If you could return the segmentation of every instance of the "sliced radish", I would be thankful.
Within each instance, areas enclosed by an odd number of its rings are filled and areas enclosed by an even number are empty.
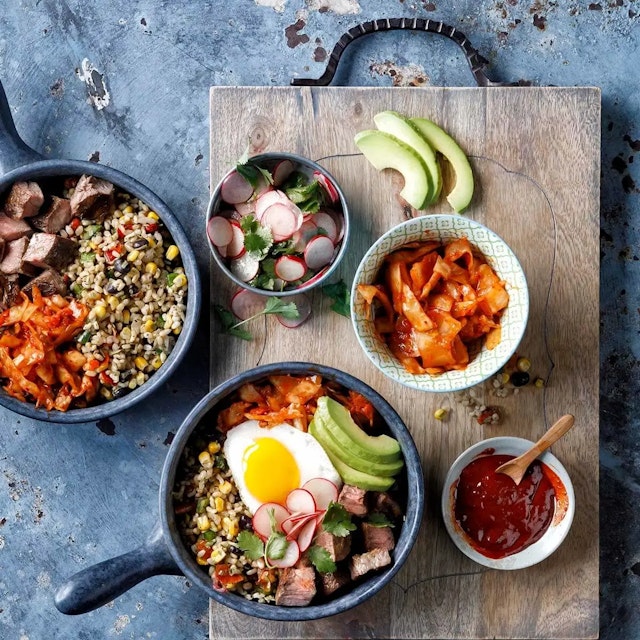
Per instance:
[[[284,556],[280,559],[276,559],[268,558],[269,564],[278,568],[286,568],[294,566],[298,561],[300,557],[300,549],[298,545],[294,540],[288,543]]]
[[[241,257],[231,260],[228,267],[235,277],[244,282],[248,282],[254,278],[258,273],[260,265],[260,261],[254,257],[247,253],[244,253]]]
[[[227,252],[227,256],[232,259],[241,257],[245,253],[244,240],[244,233],[238,221],[233,220],[229,223],[232,229],[232,240],[226,245]]]
[[[227,246],[233,238],[233,229],[231,224],[227,218],[220,216],[213,216],[209,221],[207,225],[207,233],[211,242],[217,247]]]
[[[273,180],[275,186],[279,186],[284,183],[289,176],[293,171],[295,167],[294,163],[290,160],[286,159],[283,159],[276,164],[272,172],[272,176]]]
[[[319,210],[314,216],[314,221],[319,231],[324,231],[326,236],[330,238],[335,245],[338,235],[338,231],[334,219],[329,214]]]
[[[318,228],[315,222],[311,219],[307,220],[304,220],[299,229],[293,234],[292,239],[294,243],[294,249],[298,252],[302,253],[304,250],[309,240],[313,237],[318,234]]]
[[[288,540],[295,540],[304,527],[311,521],[316,522],[316,514],[307,514],[303,517],[295,521],[288,521],[287,527],[283,526],[283,530],[286,532],[286,536]]]
[[[308,490],[299,488],[291,491],[286,498],[286,506],[290,513],[298,512],[304,514],[313,514],[316,510],[316,504],[312,494]]]
[[[332,261],[334,253],[334,245],[330,238],[326,236],[316,236],[310,240],[304,252],[304,260],[309,268],[315,270],[322,268]]]
[[[301,326],[310,316],[312,312],[312,308],[310,299],[306,294],[302,293],[289,297],[288,300],[295,303],[298,311],[298,317],[293,319],[286,318],[278,314],[277,317],[278,322],[284,326],[291,329]]]
[[[315,533],[317,527],[317,523],[314,517],[313,519],[306,523],[303,527],[298,534],[297,539],[297,543],[301,552],[304,552],[310,545]]]
[[[327,194],[330,200],[334,204],[338,202],[340,198],[338,192],[336,188],[333,184],[325,175],[318,171],[313,171],[313,178],[320,184]]]
[[[325,209],[324,212],[332,218],[335,224],[337,231],[337,235],[335,241],[337,243],[341,241],[344,235],[344,218],[342,214],[334,210],[330,209]]]
[[[253,195],[253,187],[241,174],[234,170],[225,178],[221,186],[221,196],[224,201],[231,204],[235,204],[245,202]]]
[[[282,191],[272,190],[261,195],[255,202],[255,218],[260,221],[265,211],[273,204],[279,203],[286,204],[290,203],[290,201]]]
[[[254,191],[255,196],[259,197],[261,195],[274,189],[271,184],[262,173],[260,173]]]
[[[282,532],[281,524],[289,515],[288,509],[277,503],[263,503],[256,511],[252,520],[253,529],[262,539],[266,539],[272,534],[272,526],[270,512],[272,511],[275,518],[276,526],[276,531]]]
[[[279,202],[271,205],[264,211],[260,220],[263,225],[270,228],[275,242],[279,242],[288,239],[298,230],[302,223],[302,215],[299,209],[293,203],[287,204]]]
[[[286,282],[292,282],[298,280],[303,277],[306,272],[306,264],[302,259],[295,256],[287,255],[278,258],[275,263],[274,269],[277,276]]]
[[[237,203],[235,206],[235,210],[240,217],[243,217],[249,215],[255,214],[255,205],[256,207],[255,200],[251,199],[247,202]]]
[[[241,289],[232,296],[230,307],[233,313],[241,320],[245,320],[252,317],[264,309],[266,300],[265,296],[262,296],[246,289]]]
[[[220,246],[222,247],[217,247],[218,252],[220,255],[220,256],[224,258],[227,257],[227,250],[226,246]]]
[[[304,287],[308,287],[317,281],[324,276],[328,268],[327,266],[319,271],[311,278],[304,283]]]
[[[319,478],[313,478],[306,482],[302,488],[310,492],[314,498],[318,510],[326,510],[331,502],[337,501],[339,493],[338,487],[332,482],[325,478],[317,477]]]

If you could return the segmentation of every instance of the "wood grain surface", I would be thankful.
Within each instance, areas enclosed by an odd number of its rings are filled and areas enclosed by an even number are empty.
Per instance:
[[[314,313],[311,320],[297,330],[286,330],[271,316],[252,323],[253,341],[249,343],[221,334],[214,316],[211,322],[211,386],[258,364],[301,359],[334,366],[360,377],[384,395],[406,421],[421,454],[426,480],[426,508],[419,538],[407,563],[387,588],[363,606],[323,621],[284,624],[253,619],[211,602],[211,638],[496,638],[592,638],[598,635],[598,422],[600,91],[592,88],[500,88],[482,89],[414,88],[249,88],[215,87],[211,89],[211,183],[213,187],[251,142],[251,153],[282,150],[298,153],[317,160],[335,176],[346,194],[353,226],[349,249],[336,277],[350,284],[361,257],[378,236],[408,215],[397,196],[402,180],[392,172],[377,173],[356,150],[352,138],[359,129],[373,128],[373,115],[384,108],[433,119],[453,135],[470,156],[477,182],[476,195],[466,214],[502,235],[521,261],[530,287],[531,318],[520,351],[532,360],[532,373],[549,380],[543,391],[530,386],[506,398],[495,398],[483,388],[477,391],[486,405],[500,405],[505,418],[500,426],[479,426],[454,394],[429,394],[407,389],[383,377],[361,351],[349,320],[329,310],[330,301],[317,290],[312,295]],[[447,469],[462,450],[484,438],[504,434],[536,439],[563,413],[575,414],[576,426],[552,449],[566,467],[575,485],[577,510],[569,536],[555,554],[535,567],[511,572],[486,569],[463,556],[448,538],[440,513],[440,496]],[[233,288],[212,263],[211,302],[227,304]],[[450,408],[448,420],[439,423],[432,416],[438,407]],[[445,200],[426,212],[450,212]]]

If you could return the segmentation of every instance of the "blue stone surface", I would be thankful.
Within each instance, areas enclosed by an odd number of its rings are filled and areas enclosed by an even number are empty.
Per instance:
[[[633,162],[640,148],[639,5],[631,0],[576,2],[461,0],[455,3],[415,0],[266,0],[170,2],[166,0],[6,0],[0,13],[0,72],[18,129],[28,144],[50,158],[96,159],[133,176],[161,196],[181,219],[196,250],[202,274],[206,276],[209,258],[202,227],[208,196],[208,89],[210,85],[286,85],[293,76],[320,77],[329,51],[344,31],[360,22],[381,17],[418,17],[444,21],[463,31],[490,62],[489,76],[504,81],[527,79],[538,85],[594,85],[602,87],[601,321],[601,638],[640,638],[640,528],[636,508],[640,497],[639,398],[640,218],[640,161]],[[169,442],[185,415],[208,389],[208,325],[205,317],[192,352],[168,383],[142,406],[98,424],[62,425],[38,423],[0,409],[0,638],[207,638],[209,605],[204,594],[179,577],[154,577],[99,610],[80,617],[65,617],[53,607],[53,592],[60,579],[93,563],[127,551],[144,540],[158,517],[158,482]],[[459,48],[444,38],[422,34],[387,33],[357,41],[339,72],[339,84],[368,85],[402,84],[468,86],[474,82]]]

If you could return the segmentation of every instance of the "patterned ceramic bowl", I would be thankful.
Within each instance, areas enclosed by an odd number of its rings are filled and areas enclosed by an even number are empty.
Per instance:
[[[387,376],[409,387],[428,392],[450,392],[472,387],[489,378],[503,367],[516,350],[523,336],[527,323],[529,306],[528,291],[525,275],[519,261],[505,242],[495,233],[479,223],[461,215],[433,214],[412,219],[398,225],[387,232],[368,250],[357,269],[351,294],[351,317],[358,341],[369,359]],[[501,318],[501,339],[498,345],[490,350],[483,345],[477,353],[471,353],[471,361],[464,370],[454,370],[437,375],[413,374],[405,370],[401,363],[393,356],[389,348],[376,334],[373,319],[367,315],[364,299],[357,292],[358,284],[372,284],[386,256],[393,251],[410,242],[421,240],[433,240],[445,243],[465,236],[474,247],[478,249],[499,277],[506,282],[506,288],[509,295],[509,303]]]

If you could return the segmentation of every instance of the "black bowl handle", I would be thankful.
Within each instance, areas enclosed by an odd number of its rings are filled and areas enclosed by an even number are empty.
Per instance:
[[[12,117],[8,100],[1,82],[0,83],[0,176],[5,174],[14,169],[33,162],[44,159],[44,157],[30,147],[22,140],[17,131]]]
[[[108,603],[140,582],[152,576],[162,574],[181,575],[181,572],[172,557],[165,542],[160,524],[158,522],[153,531],[144,544],[130,552],[89,567],[75,574],[57,589],[54,600],[55,605],[60,612],[69,615],[75,615],[85,613]]]
[[[478,87],[503,86],[527,86],[531,83],[523,80],[513,83],[492,82],[486,75],[484,70],[488,62],[472,45],[466,36],[456,29],[442,22],[415,18],[384,18],[362,23],[352,28],[343,35],[334,47],[330,55],[325,72],[319,79],[297,78],[292,80],[291,84],[295,86],[328,86],[333,79],[343,52],[350,43],[363,36],[382,31],[405,30],[423,31],[438,34],[449,38],[460,46],[467,60]]]

